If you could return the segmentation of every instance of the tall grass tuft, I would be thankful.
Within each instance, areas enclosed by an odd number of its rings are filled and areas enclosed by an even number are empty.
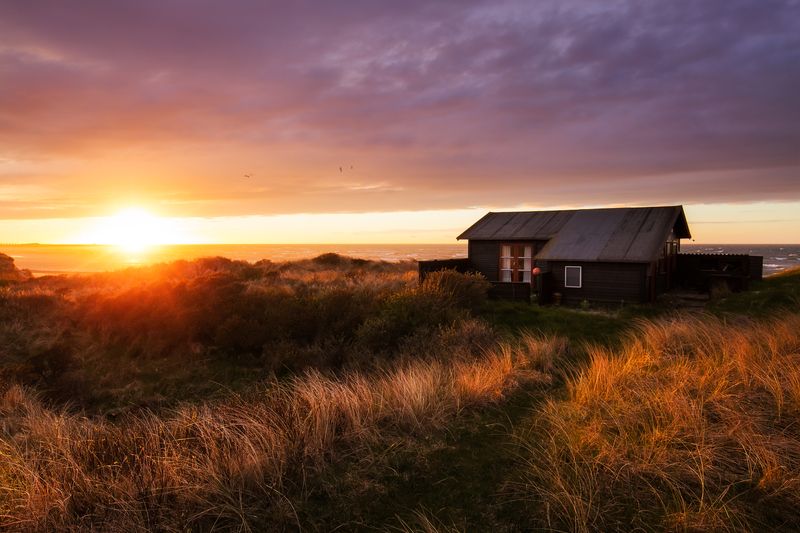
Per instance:
[[[639,323],[619,354],[600,348],[591,349],[591,363],[568,381],[568,398],[548,401],[524,437],[525,494],[542,506],[541,527],[578,531],[613,530],[693,530],[709,531],[781,529],[800,523],[800,319],[800,315],[789,315],[766,322],[728,321],[708,317]]]
[[[522,349],[499,348],[481,357],[448,362],[419,360],[376,373],[350,373],[336,379],[314,370],[288,380],[271,382],[262,391],[217,402],[183,407],[163,416],[147,411],[112,422],[102,418],[92,419],[46,408],[32,392],[18,386],[5,386],[0,402],[0,529],[31,531],[74,530],[131,531],[209,529],[255,530],[298,527],[295,506],[304,499],[308,484],[330,462],[354,453],[369,453],[376,443],[401,435],[422,434],[444,426],[463,409],[498,401],[525,382],[544,383],[550,378],[542,372],[543,353],[554,347],[552,341],[528,339]]]

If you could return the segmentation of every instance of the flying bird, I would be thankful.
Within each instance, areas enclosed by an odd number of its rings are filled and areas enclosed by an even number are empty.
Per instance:
[[[253,175],[249,173],[247,173],[242,176],[246,178],[251,178]]]

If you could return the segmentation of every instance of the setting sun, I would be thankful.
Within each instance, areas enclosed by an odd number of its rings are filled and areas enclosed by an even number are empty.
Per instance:
[[[26,1],[0,0],[0,490],[0,531],[533,531],[798,531],[800,516],[800,0],[615,0],[326,1],[282,2],[244,0]]]
[[[136,207],[132,207],[123,210],[112,216],[101,218],[96,225],[83,240],[98,244],[108,244],[116,246],[127,252],[141,252],[153,246],[168,244],[179,244],[187,241],[176,226],[175,221],[155,215],[144,209]]]

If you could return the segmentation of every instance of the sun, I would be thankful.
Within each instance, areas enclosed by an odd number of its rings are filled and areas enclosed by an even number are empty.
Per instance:
[[[178,244],[184,241],[173,220],[155,215],[145,209],[137,207],[129,207],[109,217],[103,217],[93,231],[91,240],[96,243],[113,245],[128,253],[141,253],[154,246],[169,244]]]

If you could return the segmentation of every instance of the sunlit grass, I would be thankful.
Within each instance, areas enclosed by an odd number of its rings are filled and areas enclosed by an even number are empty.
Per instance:
[[[568,399],[547,401],[526,438],[527,494],[546,509],[542,524],[559,529],[586,531],[626,528],[711,531],[771,528],[797,522],[800,488],[800,394],[800,315],[791,315],[758,324],[741,318],[729,324],[710,317],[642,322],[620,351],[598,348],[591,351],[591,364],[568,381]]]
[[[314,371],[286,382],[272,382],[260,394],[233,398],[218,403],[184,407],[165,417],[145,413],[114,423],[46,409],[30,392],[13,385],[0,396],[2,475],[6,481],[0,497],[1,523],[14,529],[53,530],[88,528],[121,531],[220,527],[250,530],[262,521],[294,526],[295,517],[289,494],[296,499],[306,476],[313,476],[333,457],[359,449],[399,434],[422,434],[443,426],[465,409],[499,401],[523,383],[548,383],[541,363],[559,355],[560,344],[529,338],[521,349],[502,347],[479,358],[448,363],[433,361],[405,364],[377,375],[351,373],[337,380]]]
[[[448,273],[434,275],[420,286],[413,263],[381,263],[327,254],[314,259],[288,263],[249,263],[216,257],[101,274],[14,282],[0,288],[0,530],[282,530],[370,526],[425,531],[529,529],[588,530],[761,530],[798,522],[800,375],[800,318],[791,311],[799,280],[795,274],[764,281],[750,293],[727,295],[709,308],[716,315],[687,318],[672,307],[576,310],[486,301],[486,283],[481,278]]]

